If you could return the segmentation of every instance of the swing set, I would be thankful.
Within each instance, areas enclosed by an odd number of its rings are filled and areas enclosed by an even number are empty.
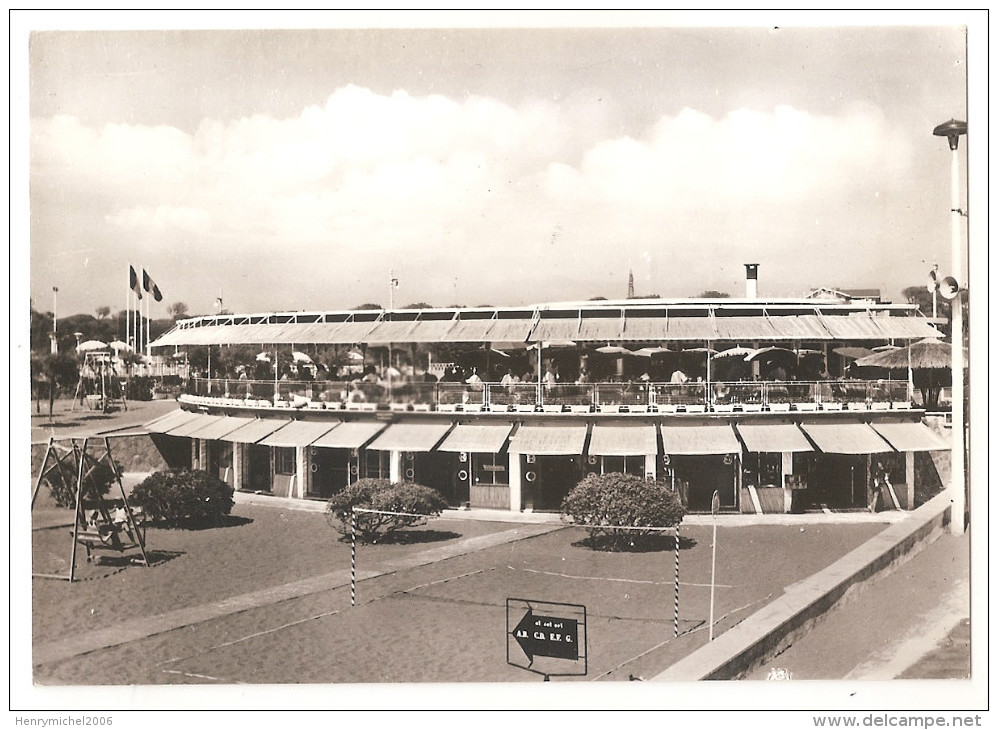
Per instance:
[[[64,494],[73,494],[74,519],[68,575],[32,572],[33,577],[52,578],[74,582],[78,547],[85,547],[87,562],[99,563],[103,552],[127,553],[138,550],[131,558],[131,563],[148,567],[149,563],[145,548],[145,528],[140,509],[130,509],[121,479],[121,474],[113,458],[109,438],[57,438],[53,436],[49,438],[45,455],[34,488],[30,506],[33,511],[39,490],[43,481],[55,490]],[[104,493],[107,483],[112,479],[117,482],[120,497],[112,501]],[[95,453],[89,448],[92,441],[103,442],[103,453]]]

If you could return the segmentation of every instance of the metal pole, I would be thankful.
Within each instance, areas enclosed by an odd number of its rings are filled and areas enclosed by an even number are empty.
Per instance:
[[[712,499],[712,520],[713,526],[712,549],[711,584],[709,615],[709,643],[713,638],[714,614],[715,579],[716,559],[716,536],[717,534],[716,515],[719,508],[719,493],[715,490]]]
[[[354,508],[351,508],[351,559],[350,594],[351,606],[355,606],[356,598],[356,512]]]
[[[964,472],[965,454],[964,434],[963,341],[963,307],[960,289],[951,301],[952,315],[951,347],[952,351],[952,431],[953,437],[951,467],[951,489],[952,495],[951,534],[960,535],[964,533],[965,495],[965,476]],[[962,271],[962,252],[960,228],[961,220],[959,184],[959,162],[957,144],[951,142],[951,192],[952,276],[965,287]]]
[[[679,633],[679,593],[680,589],[679,576],[680,540],[680,527],[678,523],[675,527],[675,554],[674,595],[675,599],[674,604],[674,636],[678,637]]]

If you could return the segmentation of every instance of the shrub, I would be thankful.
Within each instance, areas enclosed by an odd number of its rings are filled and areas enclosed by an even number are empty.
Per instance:
[[[152,378],[147,376],[132,376],[127,382],[125,397],[129,400],[138,401],[149,401],[153,399],[153,394],[154,382]]]
[[[407,527],[425,525],[425,517],[411,515],[439,515],[447,505],[441,495],[434,489],[413,483],[394,484],[384,479],[360,479],[333,496],[327,503],[326,509],[327,519],[342,535],[351,535],[351,509],[355,507],[405,514],[380,514],[361,512],[356,514],[357,537],[364,543],[375,543],[384,535]]]
[[[222,518],[230,513],[233,503],[233,488],[213,474],[199,470],[182,469],[174,471],[159,471],[149,476],[134,488],[130,500],[133,505],[142,507],[150,521],[165,523],[169,526],[190,527],[219,524]]]
[[[660,530],[622,529],[617,528],[671,527],[680,523],[685,513],[679,494],[670,490],[666,483],[647,481],[639,477],[621,473],[601,474],[590,474],[571,490],[563,501],[562,512],[576,524],[587,528],[593,543],[600,539],[611,549],[619,550],[634,545],[636,541],[658,534]]]

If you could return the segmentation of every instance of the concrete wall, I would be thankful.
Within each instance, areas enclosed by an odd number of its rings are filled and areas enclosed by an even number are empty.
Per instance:
[[[788,589],[782,596],[708,644],[674,664],[650,681],[692,681],[712,679],[737,679],[743,677],[792,644],[795,638],[804,634],[852,590],[860,590],[864,581],[908,559],[924,546],[937,538],[950,519],[950,495],[943,493],[912,512],[907,519],[890,525],[883,531],[830,566]]]

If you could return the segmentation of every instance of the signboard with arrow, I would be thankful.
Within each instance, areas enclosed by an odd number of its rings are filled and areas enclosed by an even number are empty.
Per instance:
[[[586,608],[581,605],[549,602],[529,599],[508,598],[506,602],[507,644],[507,663],[543,675],[546,681],[551,676],[578,676],[587,674]],[[581,660],[583,666],[580,672],[578,665]]]

